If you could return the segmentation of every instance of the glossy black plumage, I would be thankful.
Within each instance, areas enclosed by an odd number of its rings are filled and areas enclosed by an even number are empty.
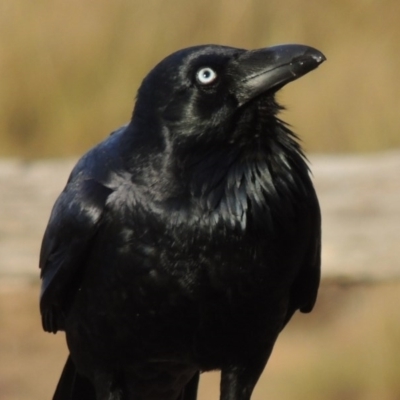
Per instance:
[[[185,49],[166,58],[149,73],[140,88],[131,122],[118,130],[90,151],[78,162],[54,207],[43,240],[40,258],[42,289],[40,305],[44,330],[51,332],[65,331],[70,355],[53,399],[142,400],[196,400],[199,371],[221,369],[221,400],[248,400],[271,352],[277,336],[296,310],[310,312],[316,300],[320,274],[320,211],[304,157],[295,136],[277,116],[280,109],[273,96],[280,87],[317,67],[325,59],[319,51],[305,46],[289,45],[251,51],[210,45]]]

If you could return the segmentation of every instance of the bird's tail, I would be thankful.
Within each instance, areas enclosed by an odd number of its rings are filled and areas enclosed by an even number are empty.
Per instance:
[[[77,373],[74,363],[69,355],[65,365],[52,400],[96,400],[96,396],[94,388],[90,381],[85,377]]]

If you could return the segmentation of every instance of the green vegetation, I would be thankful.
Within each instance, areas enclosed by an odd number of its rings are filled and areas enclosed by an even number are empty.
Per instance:
[[[315,46],[326,54],[328,61],[317,71],[285,88],[278,98],[290,109],[283,116],[301,136],[308,151],[332,152],[355,151],[370,151],[400,146],[398,115],[400,107],[400,53],[397,48],[400,41],[400,3],[393,0],[311,0],[307,2],[300,0],[275,1],[245,0],[238,2],[223,0],[199,0],[195,2],[180,0],[119,0],[115,1],[63,0],[5,0],[0,7],[0,156],[21,156],[27,158],[79,154],[129,119],[138,85],[148,70],[159,60],[173,51],[187,46],[209,42],[249,48],[263,47],[284,42],[297,42]]]

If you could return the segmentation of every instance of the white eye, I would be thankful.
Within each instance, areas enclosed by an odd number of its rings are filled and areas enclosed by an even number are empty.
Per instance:
[[[215,71],[209,67],[206,67],[199,69],[196,75],[197,82],[203,85],[207,85],[213,82],[217,77],[217,75]]]

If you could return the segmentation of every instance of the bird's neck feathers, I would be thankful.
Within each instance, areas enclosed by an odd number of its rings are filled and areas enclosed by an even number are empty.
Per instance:
[[[178,205],[203,210],[196,216],[210,217],[210,221],[244,229],[251,219],[258,224],[276,226],[277,221],[281,224],[291,219],[306,197],[311,184],[308,167],[297,138],[276,115],[280,107],[268,99],[265,101],[258,101],[244,109],[233,124],[234,128],[228,127],[228,133],[210,128],[205,131],[204,126],[197,126],[198,131],[183,135],[174,134],[166,128],[163,130],[155,129],[159,136],[154,136],[151,129],[145,130],[137,129],[134,135],[129,135],[134,141],[125,148],[133,148],[145,158],[147,167],[135,173],[139,177],[138,182],[145,182],[151,198],[156,201],[161,200],[170,205],[174,204],[174,199],[179,199]]]
[[[301,207],[301,202],[305,197],[310,184],[309,172],[304,156],[295,136],[284,123],[275,118],[273,126],[269,120],[269,131],[258,134],[249,142],[240,142],[227,144],[223,147],[207,147],[203,152],[197,147],[195,152],[186,157],[184,171],[189,180],[191,194],[208,214],[212,215],[214,220],[222,220],[236,227],[245,228],[251,218],[254,223],[275,226],[277,221],[282,224],[295,216],[295,208]]]

